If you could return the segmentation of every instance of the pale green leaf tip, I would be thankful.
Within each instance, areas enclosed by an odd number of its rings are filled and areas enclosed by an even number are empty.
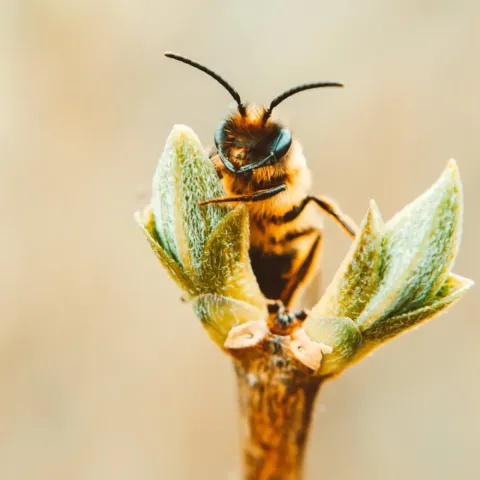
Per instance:
[[[369,204],[369,210],[370,210],[374,212],[380,216],[380,213],[379,208],[375,200],[374,199],[370,199]]]
[[[134,212],[134,219],[137,224],[142,227],[144,226],[143,214],[139,211],[135,211],[137,212]]]
[[[369,204],[369,208],[360,228],[365,229],[366,225],[368,224],[372,225],[373,229],[374,229],[375,233],[380,234],[383,229],[383,218],[380,211],[379,207],[374,199],[370,199]]]
[[[183,124],[174,124],[170,132],[168,139],[173,142],[178,140],[182,140],[185,137],[197,139],[198,144],[200,142],[196,134],[191,127]]]
[[[465,293],[475,285],[475,281],[466,277],[464,277],[460,275],[452,273],[450,273],[450,277],[459,283],[459,287],[457,289],[461,297]]]
[[[167,141],[174,145],[178,147],[184,146],[185,144],[189,144],[199,148],[203,148],[201,142],[199,138],[192,128],[182,124],[175,124],[172,129],[170,133]]]
[[[470,288],[476,283],[473,280],[463,276],[457,274],[451,273],[450,275],[457,281],[462,284],[464,288]]]
[[[375,225],[377,229],[378,233],[380,233],[383,229],[383,218],[380,210],[378,206],[378,205],[374,199],[369,200],[369,208],[366,216],[370,216],[375,221]],[[366,217],[365,222],[366,223],[367,222],[367,218]]]
[[[460,173],[456,160],[450,159],[447,163],[447,165],[444,170],[438,182],[442,179],[448,180],[447,181],[455,186],[460,194],[462,194],[462,184],[461,180]],[[462,201],[460,198],[460,202]]]
[[[459,170],[458,165],[455,159],[450,159],[447,164],[446,170],[450,172],[452,175],[452,176],[460,178],[459,177]]]

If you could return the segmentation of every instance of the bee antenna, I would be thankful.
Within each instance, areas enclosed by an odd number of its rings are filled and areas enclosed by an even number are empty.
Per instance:
[[[166,57],[174,59],[184,63],[200,70],[216,80],[218,82],[229,92],[236,102],[238,106],[239,111],[242,116],[246,114],[245,106],[242,104],[240,96],[236,90],[225,80],[220,76],[213,71],[206,67],[186,57],[168,51],[163,53]]]
[[[294,87],[284,92],[272,100],[269,107],[265,112],[263,118],[264,122],[269,118],[274,108],[283,101],[289,97],[297,93],[310,89],[328,87],[343,87],[344,85],[339,83],[331,82],[315,82],[301,85]]]

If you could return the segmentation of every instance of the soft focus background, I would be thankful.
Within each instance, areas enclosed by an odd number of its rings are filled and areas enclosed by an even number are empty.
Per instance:
[[[155,259],[132,216],[148,202],[152,174],[172,124],[191,125],[208,146],[218,122],[227,113],[231,98],[217,83],[197,71],[161,56],[168,49],[196,58],[222,73],[248,100],[265,103],[283,90],[308,80],[344,81],[346,89],[305,92],[288,100],[277,109],[303,143],[315,180],[314,192],[331,195],[359,222],[373,196],[386,219],[432,184],[452,156],[458,160],[465,189],[466,212],[463,245],[454,271],[480,281],[480,257],[478,253],[480,182],[480,3],[476,0],[384,0],[317,2],[192,0],[188,2],[121,0],[82,1],[20,0],[3,3],[0,18],[0,478],[4,480],[236,480],[239,467],[235,387],[230,364],[209,339],[187,305],[180,304],[180,292]],[[307,460],[308,479],[480,479],[479,295],[476,287],[447,314],[383,348],[324,388],[319,398]],[[324,276],[329,281],[348,247],[350,241],[327,219]]]

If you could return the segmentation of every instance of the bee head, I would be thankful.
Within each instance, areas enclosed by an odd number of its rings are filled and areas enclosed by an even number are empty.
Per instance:
[[[297,93],[308,89],[324,87],[343,87],[343,84],[328,82],[319,82],[304,84],[290,89],[273,99],[268,108],[262,108],[242,103],[240,96],[232,86],[216,73],[201,64],[182,56],[169,52],[165,52],[165,56],[172,58],[202,71],[219,82],[232,96],[237,104],[237,111],[226,118],[217,128],[214,139],[220,159],[228,170],[236,174],[246,173],[262,167],[274,165],[282,160],[288,152],[292,142],[292,136],[290,131],[278,123],[271,120],[272,110],[285,99]]]
[[[245,173],[263,167],[274,165],[283,159],[288,152],[292,142],[292,134],[289,130],[266,116],[267,109],[253,105],[242,105],[242,109],[233,113],[220,123],[216,131],[214,139],[220,158],[228,170],[234,173]]]

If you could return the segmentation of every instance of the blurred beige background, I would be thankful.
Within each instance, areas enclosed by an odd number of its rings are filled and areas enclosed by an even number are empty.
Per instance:
[[[465,188],[466,213],[463,245],[454,271],[480,281],[480,258],[478,254],[480,181],[480,3],[476,0],[384,0],[320,2],[252,1],[94,1],[12,0],[3,4],[0,17],[0,154],[0,479],[5,480],[187,480],[234,480],[239,467],[234,377],[228,359],[217,350],[152,254],[132,217],[148,200],[151,177],[168,132],[174,123],[190,124],[208,146],[231,100],[227,92],[205,75],[162,57],[163,50],[174,50],[205,62],[232,82],[245,99],[265,103],[287,88],[309,80],[344,81],[346,89],[302,93],[277,108],[303,143],[315,180],[315,192],[333,196],[359,222],[373,196],[387,218],[431,185],[452,156],[458,160]],[[476,287],[447,314],[392,343],[324,388],[318,401],[307,462],[308,479],[480,479],[479,296]],[[350,242],[328,219],[324,274],[328,281],[343,257]]]

